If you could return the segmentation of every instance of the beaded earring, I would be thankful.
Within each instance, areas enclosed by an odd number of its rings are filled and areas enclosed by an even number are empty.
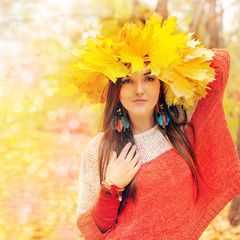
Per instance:
[[[169,123],[170,121],[170,119],[167,113],[164,111],[163,104],[159,104],[159,102],[156,106],[156,116],[159,124],[164,130],[165,128]]]
[[[117,107],[116,114],[113,118],[111,122],[112,129],[119,132],[124,131],[128,129],[129,129],[130,125],[129,127],[129,123],[123,116],[122,109],[119,107],[118,109]]]

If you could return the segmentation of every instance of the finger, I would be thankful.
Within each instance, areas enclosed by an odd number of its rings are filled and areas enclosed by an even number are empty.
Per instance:
[[[141,167],[142,164],[140,158],[139,160],[135,167],[136,171],[138,172],[138,171]]]
[[[131,149],[128,153],[126,157],[127,160],[131,161],[132,160],[134,155],[136,151],[136,145],[133,145],[131,148]]]
[[[132,168],[133,167],[134,168],[140,159],[140,157],[139,152],[136,152],[136,154],[132,160],[130,164]]]
[[[136,176],[136,174],[139,170],[141,168],[141,164],[142,164],[140,160],[140,158],[134,168],[133,172]]]
[[[113,158],[116,159],[117,158],[117,154],[116,151],[113,151]]]
[[[128,143],[127,143],[121,152],[118,158],[119,159],[125,159],[130,147],[131,147],[132,144],[130,142]]]
[[[110,160],[108,164],[109,165],[113,163],[115,160],[116,162],[117,154],[114,150],[111,156],[110,159]]]
[[[114,151],[113,151],[111,159],[113,161],[117,159],[117,153]]]

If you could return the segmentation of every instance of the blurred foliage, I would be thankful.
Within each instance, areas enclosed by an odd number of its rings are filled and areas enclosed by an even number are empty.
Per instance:
[[[225,32],[226,36],[225,40],[226,44],[231,56],[231,64],[229,78],[229,82],[226,88],[224,102],[224,108],[229,127],[235,143],[240,144],[240,139],[237,139],[237,132],[240,125],[240,76],[239,72],[240,68],[240,48],[239,44],[240,34],[240,16],[239,12],[240,8],[240,2],[236,7],[236,11],[233,15],[232,21],[230,25],[234,27]]]
[[[78,92],[68,81],[69,71],[68,64],[72,62],[71,50],[85,44],[85,40],[98,32],[109,34],[118,29],[127,21],[144,23],[144,19],[149,17],[155,8],[156,2],[130,0],[68,1],[57,1],[37,0],[31,1],[1,0],[0,5],[0,66],[1,70],[0,75],[1,82],[0,93],[0,128],[1,132],[0,139],[1,172],[0,185],[0,240],[51,239],[55,240],[80,239],[80,233],[76,225],[76,212],[78,193],[78,175],[81,154],[86,144],[93,135],[97,133],[101,108],[101,104],[93,105],[86,104],[85,96]],[[236,22],[240,23],[240,11],[236,11],[233,21],[233,27],[224,33],[225,43],[230,52],[232,59],[230,78],[226,91],[224,101],[224,106],[229,126],[235,142],[237,138],[236,133],[239,120],[240,84],[239,64],[240,49],[238,43],[240,39],[240,29]],[[193,10],[193,0],[169,1],[169,15],[176,15],[183,22],[182,26],[185,31],[190,24]],[[212,223],[210,227],[204,234],[210,239],[233,239],[239,233],[226,224],[226,215],[224,211],[216,223],[218,228]],[[228,228],[227,234],[233,238],[227,238],[221,230]],[[224,228],[220,223],[224,217]],[[213,234],[210,229],[215,229]]]

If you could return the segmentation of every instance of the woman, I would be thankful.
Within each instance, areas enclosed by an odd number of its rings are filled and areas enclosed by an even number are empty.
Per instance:
[[[197,46],[198,42],[191,39],[191,34],[174,33],[177,24],[175,18],[169,18],[163,25],[158,15],[153,15],[143,28],[133,25],[126,24],[118,35],[108,38],[96,37],[83,52],[75,52],[79,58],[76,72],[78,81],[83,76],[89,79],[90,84],[98,83],[102,87],[107,81],[107,87],[103,95],[106,100],[103,116],[102,131],[90,141],[83,153],[79,178],[79,202],[77,214],[78,218],[77,224],[85,239],[198,239],[206,227],[231,199],[240,193],[240,165],[232,139],[227,126],[222,105],[223,93],[228,80],[229,56],[226,50],[208,50]],[[89,99],[95,98],[85,87],[77,82],[79,88],[84,87]]]

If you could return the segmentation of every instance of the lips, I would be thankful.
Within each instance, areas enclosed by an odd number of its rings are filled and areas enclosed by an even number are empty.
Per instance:
[[[139,103],[144,103],[148,100],[142,99],[137,99],[132,102]]]

